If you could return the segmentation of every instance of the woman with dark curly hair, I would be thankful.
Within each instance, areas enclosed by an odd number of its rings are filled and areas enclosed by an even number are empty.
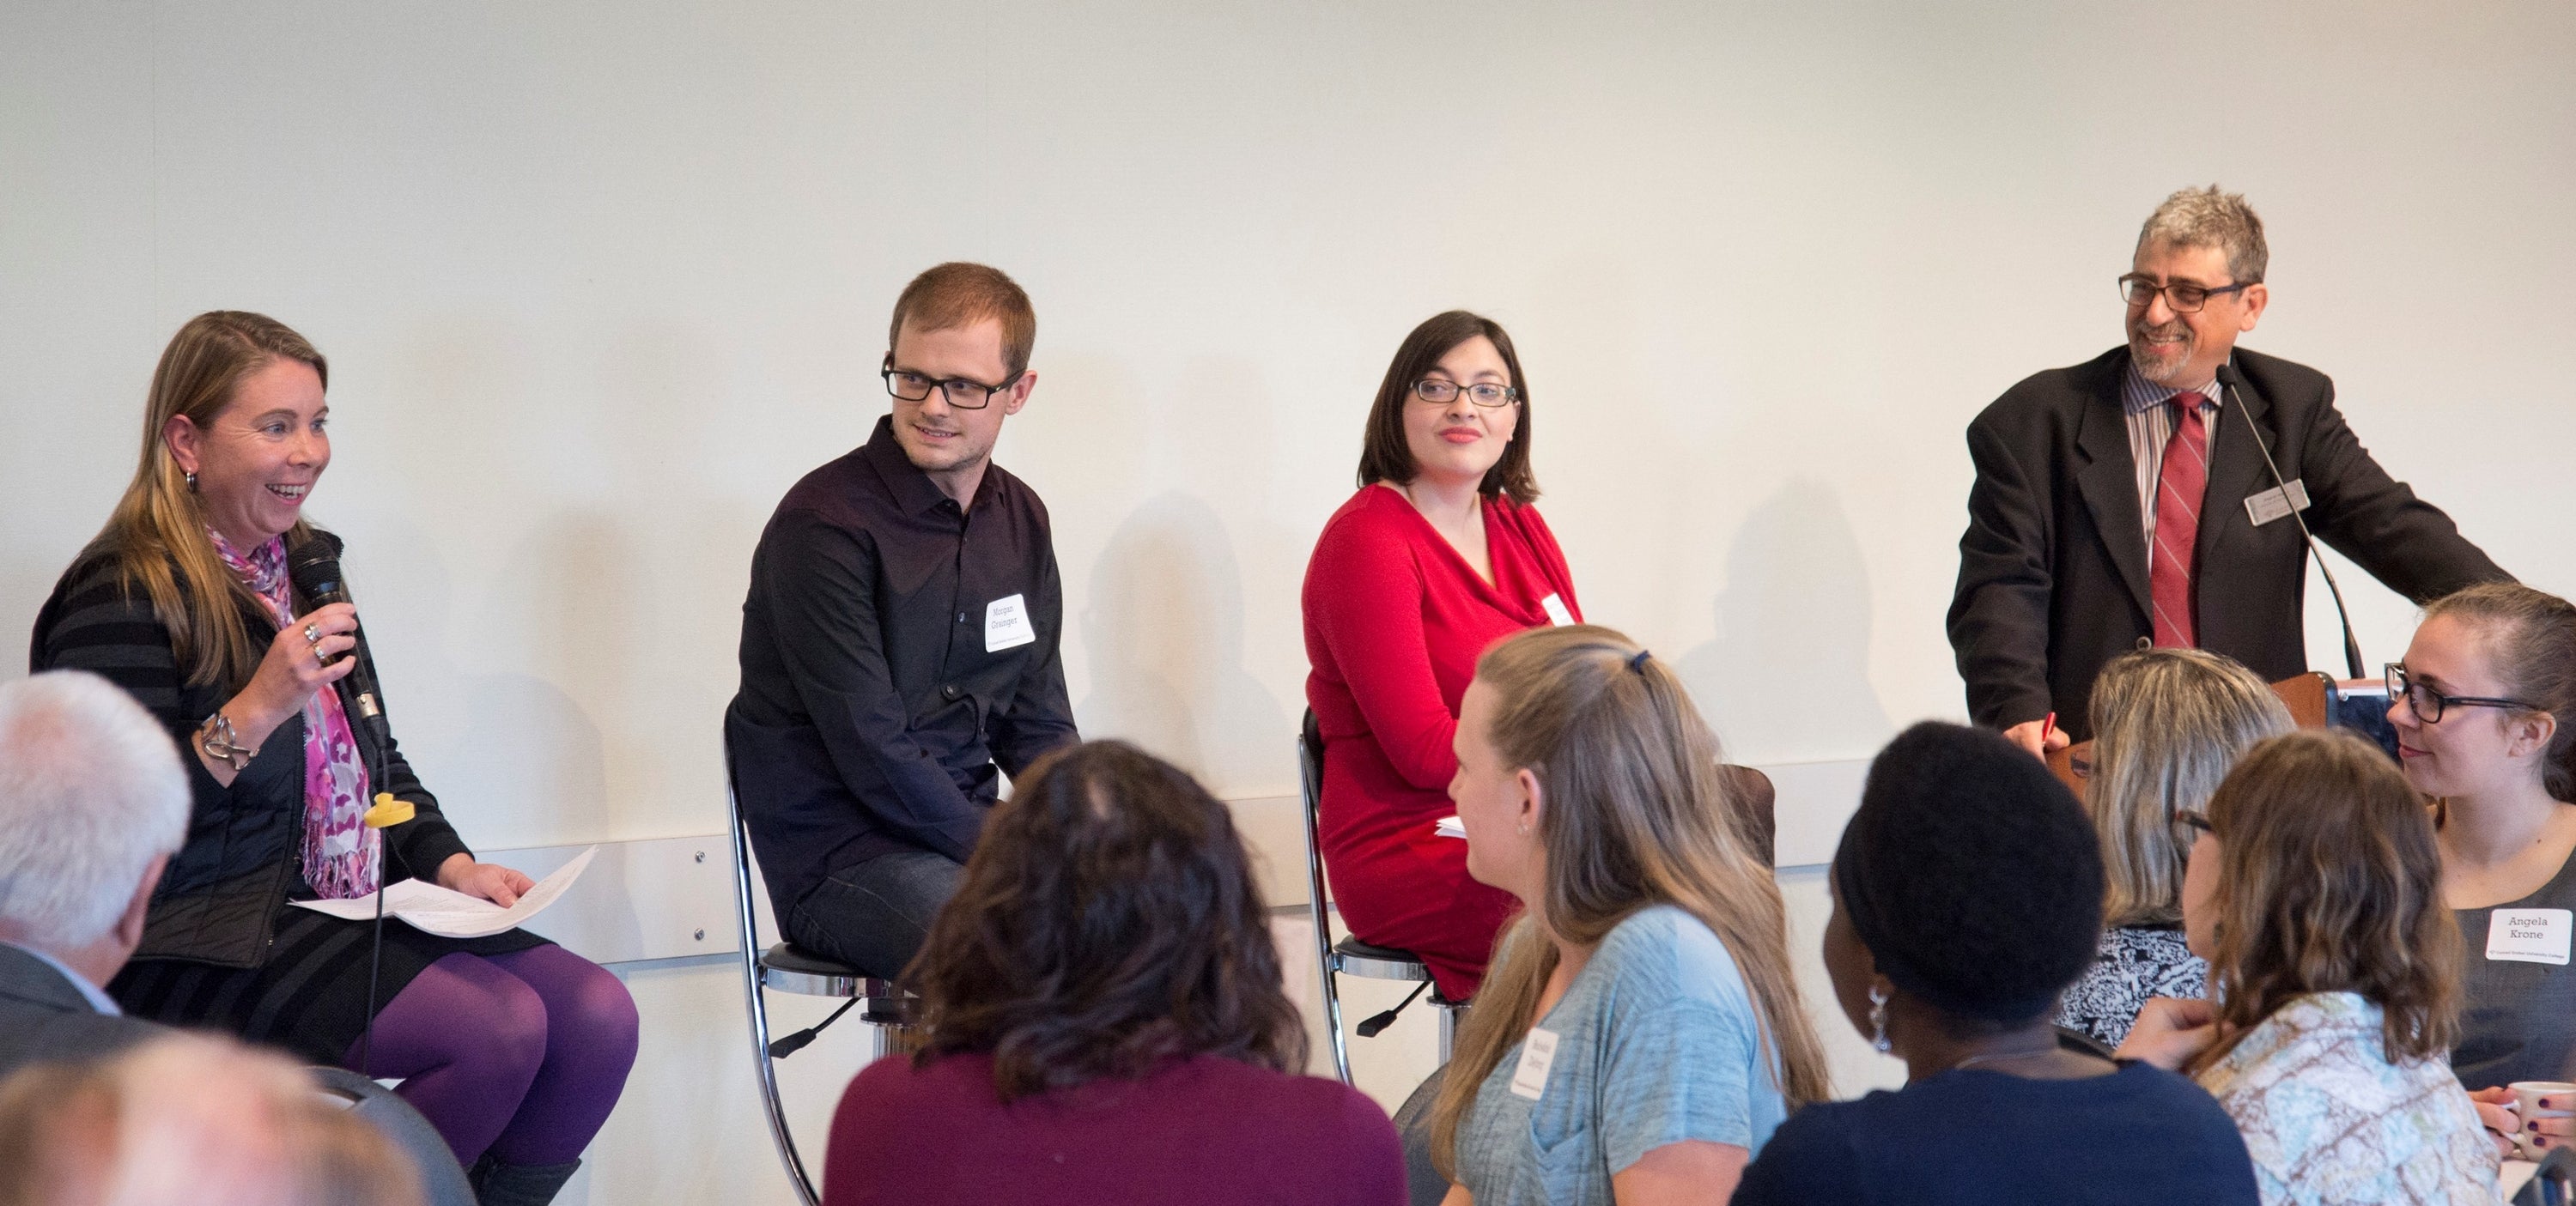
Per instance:
[[[1304,1023],[1284,993],[1265,906],[1226,808],[1182,771],[1124,742],[1098,741],[1043,757],[991,813],[956,894],[938,916],[906,979],[918,996],[928,1042],[915,1056],[878,1060],[847,1088],[833,1122],[826,1168],[827,1205],[1033,1202],[1386,1204],[1404,1201],[1404,1172],[1398,1139],[1382,1110],[1350,1087],[1298,1074],[1307,1061]]]

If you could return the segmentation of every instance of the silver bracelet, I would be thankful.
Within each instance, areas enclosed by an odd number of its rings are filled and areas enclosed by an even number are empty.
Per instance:
[[[198,744],[208,757],[226,762],[237,774],[257,755],[257,747],[243,747],[230,719],[219,709],[202,722],[197,732]]]

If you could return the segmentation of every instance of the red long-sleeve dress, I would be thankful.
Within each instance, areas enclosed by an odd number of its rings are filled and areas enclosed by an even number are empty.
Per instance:
[[[1581,619],[1561,548],[1536,510],[1497,496],[1482,505],[1493,580],[1486,582],[1400,492],[1373,484],[1363,488],[1329,519],[1312,555],[1302,591],[1305,638],[1311,667],[1306,693],[1325,742],[1318,833],[1331,889],[1349,931],[1364,941],[1409,950],[1427,962],[1443,995],[1463,1001],[1476,991],[1499,931],[1519,907],[1514,897],[1468,877],[1465,841],[1435,834],[1436,821],[1456,811],[1445,790],[1458,767],[1452,745],[1462,697],[1481,653],[1498,640],[1530,627]]]

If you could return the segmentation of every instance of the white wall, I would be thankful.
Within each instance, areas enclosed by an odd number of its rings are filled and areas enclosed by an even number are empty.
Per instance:
[[[872,376],[889,301],[912,272],[947,257],[1004,265],[1039,304],[1038,391],[1000,455],[1050,499],[1067,586],[1071,688],[1086,732],[1136,737],[1238,797],[1286,792],[1303,669],[1295,593],[1312,533],[1347,491],[1365,399],[1402,333],[1436,309],[1468,305],[1512,327],[1533,383],[1537,465],[1588,610],[1680,662],[1743,760],[1863,757],[1904,721],[1964,710],[1942,630],[1969,472],[1959,432],[1981,405],[2031,370],[2086,359],[2118,339],[2114,277],[2143,214],[2171,188],[2216,180],[2249,193],[2271,225],[2274,307],[2248,345],[2328,369],[2363,439],[2508,567],[2545,588],[2571,590],[2567,331],[2576,327],[2576,10],[2564,4],[1715,4],[625,3],[158,4],[19,0],[0,11],[0,632],[19,632],[130,474],[147,374],[169,332],[203,308],[258,308],[300,327],[332,357],[338,459],[312,510],[346,536],[407,750],[472,840],[496,848],[716,831],[721,800],[716,744],[748,551],[774,499],[803,471],[860,439],[883,403]],[[649,1064],[618,1124],[643,1167],[767,1157],[684,1145],[695,1064]],[[731,1021],[718,996],[654,984],[647,1028],[693,1051]],[[2370,656],[2401,651],[2408,609],[2348,572]],[[714,1200],[712,1180],[620,1180],[667,1200]]]

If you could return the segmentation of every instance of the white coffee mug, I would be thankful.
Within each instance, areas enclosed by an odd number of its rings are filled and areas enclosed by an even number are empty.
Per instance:
[[[2514,1094],[2518,1128],[2514,1136],[2517,1149],[2524,1159],[2538,1160],[2545,1153],[2533,1145],[2534,1134],[2528,1127],[2533,1120],[2544,1118],[2564,1118],[2576,1116],[2576,1108],[2566,1108],[2576,1101],[2576,1083],[2544,1081],[2513,1082],[2508,1088]],[[2556,1099],[2560,1108],[2542,1109],[2538,1103],[2543,1096]]]

